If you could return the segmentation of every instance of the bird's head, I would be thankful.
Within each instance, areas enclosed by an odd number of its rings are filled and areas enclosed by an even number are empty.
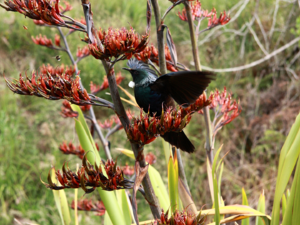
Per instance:
[[[131,73],[133,80],[135,84],[142,84],[149,80],[149,81],[156,80],[157,77],[154,71],[150,69],[148,65],[134,58],[133,58],[129,60],[128,59],[127,66],[130,68],[123,68],[123,69],[128,71]]]

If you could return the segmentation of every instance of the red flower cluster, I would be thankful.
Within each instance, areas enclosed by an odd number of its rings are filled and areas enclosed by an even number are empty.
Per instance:
[[[210,101],[206,99],[205,95],[201,95],[196,101],[195,103],[186,108],[179,107],[178,110],[170,108],[162,112],[161,118],[155,117],[149,118],[148,114],[144,115],[141,108],[140,118],[134,118],[133,123],[127,130],[127,135],[130,140],[135,142],[141,145],[147,144],[155,140],[157,136],[165,134],[167,132],[181,132],[191,120],[191,114],[197,111],[210,104]]]
[[[71,118],[76,117],[76,118],[78,117],[78,113],[72,110],[70,103],[66,100],[64,100],[62,104],[61,111],[62,109],[61,114],[64,118]]]
[[[227,91],[225,86],[224,89],[222,93],[221,93],[216,88],[216,91],[211,93],[209,97],[210,102],[209,108],[213,110],[215,114],[215,117],[212,124],[214,128],[213,127],[214,130],[213,135],[215,136],[218,131],[225,125],[229,123],[235,119],[241,112],[241,107],[238,102],[232,100],[232,95],[229,93],[227,96]],[[203,113],[202,109],[201,111],[200,109],[199,113]]]
[[[135,171],[133,166],[129,166],[126,162],[126,165],[122,167],[122,172],[123,170],[124,175],[128,176],[132,176],[135,172]]]
[[[219,25],[223,25],[227,24],[230,20],[230,19],[229,15],[226,15],[225,9],[222,15],[222,12],[219,17],[218,19],[216,13],[216,12],[214,9],[212,12],[214,11],[213,15],[209,18],[208,25],[209,28],[212,28]]]
[[[154,47],[153,43],[151,46],[147,46],[143,51],[134,55],[137,59],[146,63],[148,63],[148,59],[150,59],[150,60],[158,65],[159,65],[158,50]],[[171,54],[170,56],[170,51],[167,45],[165,47],[165,55],[167,67],[168,70],[171,71],[175,72],[178,71],[174,66],[172,63]]]
[[[66,77],[66,78],[63,79],[67,79],[67,80],[74,75],[76,71],[74,67],[72,66],[67,66],[63,65],[63,64],[57,67],[54,67],[49,64],[48,63],[46,67],[46,65],[42,65],[40,68],[41,73],[44,74],[50,74],[52,76],[57,76],[55,75],[62,76],[64,73]]]
[[[82,105],[84,106],[80,106],[80,107],[82,111],[86,111],[91,110],[89,109],[93,106],[91,105]]]
[[[220,14],[219,18],[218,19],[216,9],[212,9],[210,12],[207,10],[203,10],[201,6],[201,3],[197,0],[197,1],[190,5],[192,14],[193,20],[199,20],[205,18],[209,18],[208,21],[208,28],[210,29],[214,27],[219,25],[223,25],[227,24],[230,20],[230,17],[226,14],[225,10],[224,12]],[[181,20],[185,21],[189,20],[187,18],[185,7],[182,12],[178,12],[178,15]]]
[[[76,55],[78,59],[79,58],[81,59],[86,57],[90,55],[90,51],[88,47],[89,46],[85,46],[82,48],[78,47]]]
[[[69,144],[68,144],[66,142],[62,143],[59,147],[59,150],[63,152],[65,154],[70,154],[77,155],[80,159],[84,159],[83,158],[85,154],[85,151],[80,145],[76,147],[76,146],[71,143],[73,142],[69,142]],[[97,143],[95,143],[97,149],[99,152],[99,147]]]
[[[112,116],[108,119],[103,122],[104,123],[99,122],[99,126],[103,129],[110,129],[114,123],[117,125],[121,125],[121,121],[119,120],[118,116],[114,115]],[[132,114],[130,110],[129,109],[126,113],[130,121],[132,118]],[[121,130],[124,127],[120,127]]]
[[[26,17],[28,17],[35,20],[42,20],[45,24],[50,25],[62,26],[65,25],[65,21],[61,18],[61,13],[59,8],[60,8],[58,4],[59,0],[6,0],[4,5],[0,4],[0,6],[7,10],[8,11],[13,11],[18,12],[22,14]]]
[[[37,35],[35,39],[33,36],[31,37],[33,42],[38,45],[49,47],[53,47],[53,45],[52,40],[47,38],[44,34],[43,38],[41,34],[38,37]]]
[[[89,163],[85,156],[84,156],[82,160],[82,167],[76,172],[71,171],[68,167],[66,168],[64,164],[62,168],[62,174],[59,170],[55,170],[56,177],[59,182],[61,186],[59,186],[52,182],[50,172],[48,175],[48,183],[44,183],[45,187],[55,190],[59,190],[67,188],[82,188],[86,193],[90,193],[94,191],[98,187],[108,191],[120,189],[129,189],[133,188],[133,182],[128,180],[123,176],[123,172],[117,164],[111,160],[109,160],[105,163],[104,168],[107,176],[103,173],[101,165],[98,167],[97,165],[93,166]]]
[[[84,149],[80,146],[76,147],[76,146],[71,143],[73,142],[71,142],[68,144],[65,142],[63,143],[59,146],[59,150],[63,152],[65,154],[71,154],[76,155],[80,158],[82,159],[84,157],[85,153]]]
[[[77,209],[81,211],[91,211],[96,212],[97,217],[98,216],[103,216],[106,210],[103,202],[102,201],[98,201],[94,203],[92,203],[92,200],[84,199],[77,202]],[[72,209],[76,208],[75,207],[75,203],[73,199],[71,206]]]
[[[169,219],[168,212],[167,210],[166,215],[162,209],[161,218],[156,220],[154,223],[154,225],[197,225],[204,225],[205,221],[206,223],[206,216],[201,216],[201,212],[197,215],[195,215],[191,213],[183,211],[184,212],[179,212],[177,209]]]
[[[97,32],[100,40],[102,44],[102,47],[97,45],[96,43],[92,44],[88,44],[92,55],[97,59],[111,61],[113,57],[118,61],[119,60],[129,59],[135,54],[140,52],[144,50],[147,45],[148,41],[148,34],[142,35],[141,39],[138,34],[136,34],[133,28],[126,30],[126,28],[116,29],[109,28],[108,31],[104,31],[101,29]]]
[[[214,110],[218,117],[219,118],[220,117],[219,113],[223,116],[219,119],[217,125],[215,123],[216,128],[220,126],[223,126],[229,123],[239,115],[241,111],[241,108],[239,104],[236,100],[232,101],[232,95],[229,93],[227,96],[227,91],[225,86],[224,89],[222,93],[220,93],[218,89],[213,93],[212,93],[210,97],[211,101],[210,108]]]
[[[156,156],[151,152],[149,153],[147,153],[145,157],[145,161],[151,165],[155,163],[156,161]]]
[[[57,71],[51,67],[52,71],[50,72],[47,67],[44,67],[39,74],[33,71],[30,79],[25,72],[26,76],[25,78],[20,74],[19,80],[16,80],[16,82],[10,82],[5,78],[8,87],[15,93],[23,95],[34,95],[39,97],[43,97],[50,100],[54,100],[65,99],[75,104],[80,105],[91,104],[95,103],[91,99],[86,90],[81,90],[80,83],[80,79],[78,75],[74,80],[70,75],[70,71],[67,71],[67,73],[52,73]]]
[[[109,88],[109,85],[107,77],[105,75],[103,83],[100,85],[102,86],[93,84],[92,80],[90,84],[90,89],[92,94],[97,94],[97,93],[106,89]],[[122,76],[120,71],[116,76],[116,82],[118,85],[123,81],[125,77]]]

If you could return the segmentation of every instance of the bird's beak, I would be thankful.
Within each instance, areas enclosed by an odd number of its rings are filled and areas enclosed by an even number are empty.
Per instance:
[[[128,68],[121,68],[130,72],[132,69]]]

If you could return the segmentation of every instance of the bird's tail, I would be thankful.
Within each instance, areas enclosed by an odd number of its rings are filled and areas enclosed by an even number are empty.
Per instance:
[[[176,146],[176,147],[181,149],[181,150],[186,152],[191,153],[195,151],[195,147],[194,146],[191,142],[187,137],[183,131],[181,132],[168,132],[163,135],[160,136],[166,141],[172,145]]]

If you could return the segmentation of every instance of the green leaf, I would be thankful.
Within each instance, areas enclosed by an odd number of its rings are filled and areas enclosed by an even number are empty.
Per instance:
[[[162,144],[165,156],[166,162],[166,164],[168,164],[170,155],[172,154],[171,147],[171,145],[167,142],[163,140],[165,139],[161,138],[162,142]]]
[[[299,211],[300,213],[300,162],[300,157],[299,155],[298,161],[292,186],[289,199],[286,206],[285,213],[283,217],[282,225],[295,225],[299,224],[300,218]]]
[[[212,176],[213,180],[214,196],[214,207],[216,212],[215,215],[214,220],[215,218],[215,223],[218,224],[220,223],[219,203],[219,198],[217,178],[216,171],[217,160],[219,156],[220,152],[222,148],[222,145],[218,150],[214,158],[213,164],[212,167]]]
[[[154,167],[150,165],[148,169],[149,176],[154,190],[155,194],[159,200],[160,206],[165,212],[169,209],[170,205],[170,199],[169,199],[167,190],[164,184],[160,174]]]
[[[113,225],[113,224],[107,211],[106,211],[104,215],[104,225]]]
[[[257,209],[257,211],[261,212],[261,213],[265,214],[265,199],[264,192],[262,192],[259,198]],[[264,220],[263,222],[262,218],[257,217],[256,220],[256,225],[264,225]]]
[[[54,197],[55,202],[61,218],[62,222],[63,225],[69,225],[71,222],[71,218],[69,210],[69,206],[67,200],[64,190],[52,190]],[[51,181],[52,179],[53,183],[57,183],[57,181],[55,175],[55,170],[53,167],[51,170]]]
[[[71,106],[73,110],[74,111],[78,112],[78,119],[81,123],[86,133],[87,134],[90,141],[93,145],[95,151],[97,151],[97,149],[92,136],[90,132],[90,130],[86,122],[83,114],[79,106],[72,104],[71,105]]]
[[[248,206],[248,202],[246,193],[243,187],[242,189],[242,205],[244,205]],[[241,225],[249,225],[249,218],[245,219],[243,219],[241,223]]]
[[[118,190],[116,191],[115,191],[118,203],[121,205],[122,212],[125,219],[126,224],[130,224],[132,220],[131,219],[131,211],[129,207],[132,207],[130,206],[129,206],[126,193],[125,190]]]
[[[285,215],[285,212],[287,203],[286,199],[285,194],[283,194],[282,199],[282,215]]]
[[[300,153],[300,113],[297,117],[295,122],[292,127],[281,151],[280,155],[277,179],[274,200],[272,214],[272,218],[271,225],[279,225],[280,207],[280,202],[285,190],[296,163],[296,161]]]
[[[171,211],[173,212],[178,209],[179,205],[179,201],[178,182],[178,163],[176,153],[176,151],[175,150],[174,161],[172,157],[173,156],[170,156],[168,166],[168,186],[170,199],[171,207]]]

